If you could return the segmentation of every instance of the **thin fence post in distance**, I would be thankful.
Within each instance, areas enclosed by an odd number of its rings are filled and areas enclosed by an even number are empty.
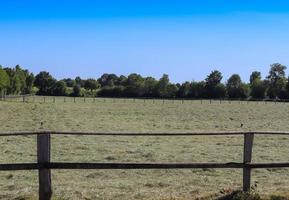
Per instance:
[[[243,162],[245,164],[250,164],[252,159],[252,150],[253,146],[254,134],[244,134],[244,145]],[[247,167],[249,166],[243,168],[243,191],[246,192],[250,191],[251,183],[251,167]]]
[[[43,165],[50,163],[50,146],[51,148],[50,139],[50,134],[38,134],[37,137],[37,156],[38,164]],[[52,195],[51,182],[51,169],[47,169],[43,168],[45,169],[40,169],[38,170],[39,182],[39,200],[50,200]]]

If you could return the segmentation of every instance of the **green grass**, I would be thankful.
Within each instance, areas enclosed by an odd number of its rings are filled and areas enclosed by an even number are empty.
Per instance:
[[[131,132],[175,132],[243,130],[289,131],[289,104],[256,102],[223,102],[215,101],[211,104],[207,101],[185,101],[183,105],[181,101],[168,101],[138,100],[88,99],[84,100],[80,98],[74,103],[72,98],[56,98],[55,104],[52,97],[46,97],[46,103],[41,102],[44,98],[38,97],[33,100],[30,96],[29,103],[15,102],[0,102],[0,132],[50,130],[61,131]],[[222,191],[241,189],[243,171],[227,169],[209,170],[52,170],[53,198],[61,199],[189,199],[222,195]],[[207,137],[203,136],[189,137],[140,137],[52,136],[52,161],[81,162],[233,162],[242,162],[243,138],[239,136],[221,136]],[[38,186],[37,171],[22,172],[0,172],[0,199],[12,199],[18,197],[36,198]],[[36,162],[36,139],[32,136],[27,137],[0,137],[0,163]],[[254,144],[253,157],[253,162],[289,161],[289,137],[279,136],[256,136]],[[283,169],[265,170],[253,170],[253,184],[257,183],[257,191],[266,196],[285,194],[289,189],[289,170]]]

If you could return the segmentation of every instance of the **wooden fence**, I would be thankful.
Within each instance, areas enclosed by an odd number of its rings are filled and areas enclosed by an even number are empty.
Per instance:
[[[0,171],[17,170],[38,170],[39,184],[39,200],[50,200],[52,193],[51,169],[194,169],[198,168],[202,169],[215,168],[236,168],[243,169],[243,191],[249,191],[251,186],[251,170],[258,168],[289,168],[289,162],[275,163],[251,163],[254,135],[284,135],[289,136],[289,132],[211,132],[209,133],[205,132],[183,133],[94,133],[72,132],[61,132],[45,131],[43,132],[30,132],[4,133],[0,134],[0,137],[19,136],[24,136],[33,135],[37,136],[37,163],[0,164]],[[51,144],[51,135],[75,135],[98,136],[116,136],[120,137],[122,136],[137,137],[141,136],[150,137],[158,136],[159,137],[163,136],[178,137],[184,136],[188,137],[199,136],[243,136],[244,138],[243,162],[215,163],[80,163],[58,162],[51,162],[50,158]]]

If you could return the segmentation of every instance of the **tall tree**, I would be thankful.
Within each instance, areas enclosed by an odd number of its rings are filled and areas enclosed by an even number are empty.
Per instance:
[[[145,93],[145,84],[144,80],[141,75],[134,73],[132,74],[130,74],[127,79],[127,85],[125,90],[126,96],[133,97],[142,97]]]
[[[185,98],[189,96],[191,86],[190,82],[187,82],[183,83],[180,87],[178,91],[178,97],[183,98]]]
[[[10,81],[9,78],[9,77],[5,70],[2,69],[2,66],[0,66],[0,93],[1,97],[5,95],[9,86]]]
[[[255,71],[251,73],[253,74],[250,75],[250,84],[254,84],[252,83],[256,80],[261,80],[262,76],[261,78],[261,72]]]
[[[190,83],[190,90],[188,96],[188,97],[193,98],[202,98],[206,97],[205,88],[206,90],[206,82],[203,81],[199,82],[194,81]]]
[[[36,75],[35,80],[35,85],[39,90],[37,94],[42,95],[51,95],[52,93],[52,88],[56,82],[56,80],[48,73],[50,72],[43,71]]]
[[[108,74],[106,73],[102,75],[98,80],[98,81],[101,86],[102,87],[106,86],[113,87],[115,85],[117,85],[119,78],[117,75],[113,74]]]
[[[99,86],[98,82],[94,79],[91,78],[84,81],[84,88],[88,90],[92,90],[91,91],[98,89],[96,88],[99,88]]]
[[[144,80],[144,88],[145,94],[143,94],[147,97],[157,97],[157,95],[156,86],[158,82],[155,78],[151,77],[146,77]]]
[[[270,69],[269,74],[267,77],[268,85],[268,92],[269,97],[273,98],[280,97],[283,90],[284,92],[286,85],[286,81],[285,74],[286,66],[283,65],[278,63],[273,63],[275,64],[272,64]]]
[[[205,81],[206,82],[205,89],[206,90],[205,93],[207,98],[221,98],[225,96],[224,90],[225,88],[223,84],[221,84],[222,76],[221,72],[220,72],[216,70],[214,71],[212,71],[207,77]]]
[[[77,85],[81,86],[79,87],[84,87],[84,80],[82,80],[78,75],[75,79],[76,86]]]
[[[231,98],[243,98],[247,97],[248,93],[248,89],[246,85],[243,83],[242,82],[240,76],[237,74],[233,74],[228,80],[226,85],[228,96]]]
[[[169,80],[169,76],[167,74],[163,74],[163,76],[161,77],[156,85],[156,90],[158,94],[159,97],[166,97],[167,95],[167,88],[170,82]]]
[[[67,96],[67,90],[66,83],[63,81],[58,81],[54,83],[51,89],[53,97],[54,96]]]

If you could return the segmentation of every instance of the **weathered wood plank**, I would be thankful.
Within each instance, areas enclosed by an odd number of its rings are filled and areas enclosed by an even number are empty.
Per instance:
[[[253,144],[254,134],[244,134],[244,149],[243,160],[244,164],[250,164],[252,159],[252,152]],[[246,165],[243,169],[243,191],[247,192],[248,191],[250,190],[251,184],[251,169],[250,165]]]
[[[37,135],[37,159],[39,164],[49,164],[50,160],[50,146],[51,148],[50,139],[50,134],[41,134]],[[51,170],[49,169],[47,169],[43,168],[45,169],[40,169],[38,170],[39,182],[39,200],[50,200],[51,198],[52,193],[51,184]]]
[[[252,163],[248,164],[240,163],[77,163],[55,162],[45,164],[31,163],[2,164],[0,164],[0,171],[6,171],[27,170],[50,169],[165,169],[166,167],[178,169],[187,168],[197,168],[201,169],[206,168],[241,168],[246,167],[255,168],[289,168],[289,162],[275,163]]]
[[[73,135],[94,136],[135,136],[133,137],[140,136],[238,136],[246,134],[264,135],[268,136],[273,135],[271,136],[276,136],[280,135],[289,136],[289,132],[285,132],[277,131],[273,132],[255,131],[248,131],[244,132],[236,131],[214,132],[199,132],[177,133],[164,133],[166,132],[160,133],[138,133],[134,132],[128,133],[116,133],[118,132],[113,133],[113,132],[109,133],[95,132],[66,132],[46,131],[43,131],[39,132],[14,132],[0,133],[0,137],[15,136],[20,136],[35,135],[49,133],[52,135]]]

